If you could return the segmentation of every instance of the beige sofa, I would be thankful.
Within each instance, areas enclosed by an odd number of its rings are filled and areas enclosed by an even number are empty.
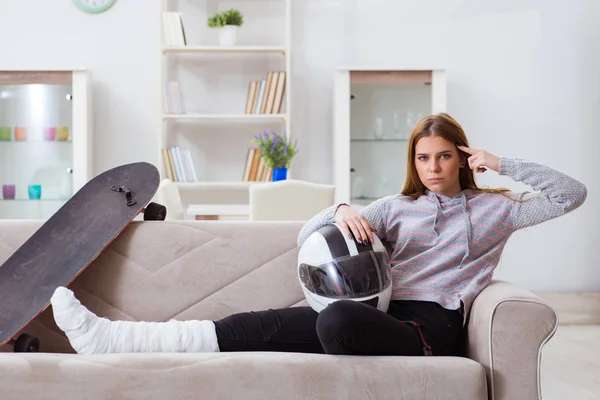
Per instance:
[[[2,347],[0,357],[0,399],[264,399],[494,399],[499,400],[536,399],[540,397],[539,370],[542,346],[553,334],[557,325],[557,314],[538,297],[510,283],[494,282],[475,300],[469,322],[464,357],[359,357],[285,353],[125,354],[84,356],[75,354],[54,323],[50,307],[24,330],[41,338],[41,353],[13,353],[9,345]],[[217,319],[235,312],[304,305],[304,301],[296,279],[297,235],[302,223],[289,222],[202,221],[176,221],[172,222],[134,222],[117,239],[71,286],[82,303],[98,314],[113,319],[165,321],[171,319]],[[0,262],[4,260],[41,225],[41,221],[0,221]]]

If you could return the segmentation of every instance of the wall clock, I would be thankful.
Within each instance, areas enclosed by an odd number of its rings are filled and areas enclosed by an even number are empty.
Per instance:
[[[94,14],[103,12],[109,9],[117,0],[73,0],[73,3],[80,9],[85,12],[90,13],[94,13]]]

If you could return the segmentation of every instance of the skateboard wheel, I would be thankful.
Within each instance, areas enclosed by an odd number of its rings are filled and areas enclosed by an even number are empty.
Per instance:
[[[30,335],[26,334],[22,334],[14,341],[14,352],[39,352],[39,339]]]
[[[157,203],[151,202],[146,206],[144,213],[144,220],[157,220],[161,221],[165,220],[167,211],[166,207]]]

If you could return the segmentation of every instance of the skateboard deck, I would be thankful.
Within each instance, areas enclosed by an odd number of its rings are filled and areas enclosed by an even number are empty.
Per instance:
[[[49,306],[50,300],[56,288],[60,286],[68,286],[128,225],[140,212],[144,212],[144,219],[164,220],[167,209],[155,203],[149,203],[157,191],[160,179],[156,167],[149,163],[139,162],[117,167],[104,172],[90,180],[78,191],[5,261],[0,268],[0,291],[2,298],[0,305],[0,346],[12,340],[31,321]],[[14,351],[37,351],[38,342],[28,349],[17,350],[17,344]]]

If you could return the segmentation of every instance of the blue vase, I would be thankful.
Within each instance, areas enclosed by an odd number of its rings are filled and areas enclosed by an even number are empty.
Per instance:
[[[272,177],[272,181],[275,181],[286,180],[287,174],[287,168],[276,168],[273,170]]]

